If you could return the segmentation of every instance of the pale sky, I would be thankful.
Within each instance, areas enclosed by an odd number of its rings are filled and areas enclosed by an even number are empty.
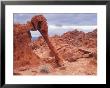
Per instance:
[[[49,13],[51,14],[41,14],[45,16],[47,20],[49,25],[75,25],[73,26],[77,25],[82,26],[87,25],[85,26],[89,25],[87,26],[96,25],[97,25],[97,14],[95,13],[55,13],[57,14],[53,13]],[[27,23],[25,22],[30,21],[33,16],[38,15],[40,14],[36,13],[38,14],[34,13],[33,14],[31,13],[22,13],[24,14],[20,13],[16,13],[18,14],[14,14],[14,22],[21,23]]]
[[[49,30],[48,34],[51,35],[60,34],[60,35],[64,33],[64,32],[71,31],[77,28],[78,29],[81,31],[87,32],[91,31],[96,28],[97,28],[97,14],[95,13],[58,13],[56,14],[52,13],[46,14],[47,13],[41,15],[44,15],[46,17],[48,25],[48,32]],[[14,14],[14,23],[16,23],[25,24],[27,21],[31,21],[31,18],[36,15],[40,15],[42,14],[34,13],[18,13]],[[41,35],[37,32],[31,32],[32,36],[39,36]]]

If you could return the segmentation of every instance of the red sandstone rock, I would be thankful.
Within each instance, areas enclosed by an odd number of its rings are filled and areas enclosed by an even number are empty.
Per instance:
[[[32,74],[35,72],[34,75],[46,73],[44,74],[68,74],[74,74],[78,75],[78,74],[82,75],[86,74],[87,75],[91,75],[96,74],[97,70],[97,61],[93,58],[97,58],[97,30],[95,30],[92,32],[86,33],[77,31],[77,30],[69,32],[66,33],[61,36],[57,36],[49,37],[49,39],[54,47],[56,48],[56,54],[57,52],[60,57],[61,61],[61,64],[63,64],[64,69],[56,68],[54,66],[56,62],[55,63],[55,58],[52,54],[47,44],[43,38],[44,37],[39,37],[38,40],[32,41],[31,40],[31,36],[29,32],[28,32],[32,27],[32,26],[29,22],[28,25],[24,25],[18,24],[14,25],[14,69],[17,69],[23,67],[24,67],[25,70],[25,66],[32,66],[32,68],[29,69],[31,70],[27,70],[23,72],[17,71],[15,71],[15,75],[23,75],[26,71]],[[34,65],[37,65],[33,72],[32,69]],[[48,65],[50,66],[46,65],[46,69],[44,64],[50,64]],[[40,68],[41,66],[41,69],[37,69]],[[51,70],[48,69],[53,69]],[[43,68],[42,66],[43,64]]]
[[[38,56],[34,54],[32,49],[31,48],[30,46],[29,48],[29,44],[31,41],[31,35],[29,31],[29,29],[33,28],[29,25],[31,24],[22,24],[24,25],[20,24],[14,24],[14,30],[13,28],[14,32],[14,68],[17,68],[28,65],[38,65],[40,61]]]

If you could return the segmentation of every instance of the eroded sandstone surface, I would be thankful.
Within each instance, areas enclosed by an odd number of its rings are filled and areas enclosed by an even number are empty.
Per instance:
[[[67,32],[62,35],[61,36],[57,35],[50,37],[49,38],[49,39],[56,50],[56,52],[59,56],[61,60],[60,59],[62,65],[61,67],[57,67],[55,66],[56,62],[55,61],[55,57],[52,53],[43,37],[40,36],[39,38],[33,41],[31,39],[31,35],[28,29],[31,29],[32,25],[28,23],[28,25],[19,24],[15,24],[14,27],[14,74],[17,75],[96,75],[97,73],[97,29],[94,29],[94,31],[86,33],[76,30]],[[23,32],[20,32],[21,31]]]

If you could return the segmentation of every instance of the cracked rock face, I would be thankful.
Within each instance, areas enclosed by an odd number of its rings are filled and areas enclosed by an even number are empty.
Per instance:
[[[15,23],[14,27],[13,31],[14,29],[14,44],[13,42],[14,46],[14,68],[23,67],[21,66],[31,65],[29,66],[34,65],[38,65],[39,63],[39,57],[33,53],[33,52],[30,46],[29,45],[30,41],[31,43],[31,35],[29,30],[33,27],[28,23],[27,24],[23,25],[25,24],[18,24],[16,25]]]

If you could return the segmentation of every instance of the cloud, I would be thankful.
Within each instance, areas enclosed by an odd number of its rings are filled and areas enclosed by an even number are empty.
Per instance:
[[[57,35],[55,34],[60,35],[61,35],[66,32],[69,31],[73,31],[71,30],[78,29],[80,31],[88,32],[93,30],[93,29],[97,28],[97,14],[95,13],[54,13],[56,14],[52,13],[46,14],[47,13],[42,13],[43,16],[44,15],[46,17],[48,25],[48,33],[50,36]],[[42,15],[40,13],[17,13],[15,14],[14,15],[14,23],[19,23],[24,24],[28,21],[31,21],[31,18],[35,15],[40,15],[38,14]],[[37,37],[41,36],[41,34],[37,31],[35,32],[31,31],[32,36]]]
[[[53,25],[49,25],[48,30],[49,37],[50,36],[57,35],[61,35],[66,32],[75,30],[76,29],[79,31],[88,32],[92,31],[98,27],[96,26],[59,26]],[[34,31],[36,32],[32,31],[31,32],[31,33],[33,37],[38,37],[42,35],[38,32],[40,31]]]
[[[43,13],[45,14],[41,14],[44,15],[47,19],[47,21],[49,25],[97,25],[97,14],[95,13],[48,13],[50,14]],[[26,22],[31,20],[31,19],[34,15],[38,15],[41,13],[22,13],[24,14],[16,13],[18,14],[14,14],[14,22],[21,23],[26,23]]]

